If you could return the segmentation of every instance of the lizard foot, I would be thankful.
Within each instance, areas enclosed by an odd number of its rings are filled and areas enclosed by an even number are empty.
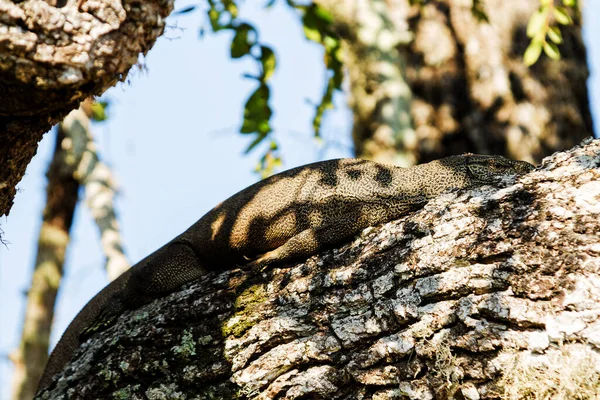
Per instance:
[[[276,250],[274,250],[252,258],[245,256],[244,255],[244,259],[249,260],[249,262],[238,266],[238,267],[247,274],[256,271],[263,273],[273,262],[273,259],[278,257],[277,256]]]

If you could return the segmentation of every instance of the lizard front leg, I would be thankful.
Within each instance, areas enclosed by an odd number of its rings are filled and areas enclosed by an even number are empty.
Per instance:
[[[243,269],[253,269],[265,267],[274,264],[281,264],[309,257],[322,250],[344,242],[352,237],[368,226],[370,221],[359,218],[349,218],[337,223],[331,223],[323,226],[313,227],[304,230],[289,239],[282,245],[269,252],[263,254],[242,266]]]
[[[259,256],[243,266],[242,269],[254,269],[268,266],[272,264],[281,264],[311,256],[324,249],[332,247],[350,239],[364,229],[370,226],[374,226],[398,218],[426,203],[426,199],[421,195],[409,197],[382,199],[377,202],[366,202],[362,204],[346,208],[334,218],[324,225],[306,229],[297,234],[275,249]]]

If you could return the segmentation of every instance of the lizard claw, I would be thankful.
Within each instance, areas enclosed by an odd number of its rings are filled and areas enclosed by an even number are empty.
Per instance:
[[[243,265],[239,266],[240,269],[249,273],[253,271],[257,271],[261,273],[265,271],[269,267],[269,263],[265,261],[264,255],[251,258],[244,256],[244,259],[249,260],[249,262]]]

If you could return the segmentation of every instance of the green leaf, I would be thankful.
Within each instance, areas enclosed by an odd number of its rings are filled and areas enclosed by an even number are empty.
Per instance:
[[[561,32],[559,28],[555,26],[551,27],[550,27],[547,33],[548,38],[553,42],[557,44],[561,44],[563,40]]]
[[[208,16],[213,33],[223,30],[233,31],[233,36],[230,47],[231,57],[235,59],[250,55],[258,64],[259,74],[252,74],[246,73],[242,76],[259,82],[259,86],[248,98],[244,107],[242,126],[240,128],[240,134],[255,134],[256,136],[247,151],[251,150],[265,139],[272,130],[270,123],[272,111],[269,105],[269,88],[265,83],[274,72],[276,67],[276,58],[272,49],[260,43],[258,33],[252,25],[244,22],[239,22],[237,0],[207,0],[209,5]],[[290,0],[285,0],[290,4],[295,4]]]
[[[221,12],[217,10],[214,6],[211,6],[207,13],[209,18],[210,24],[213,31],[214,32],[216,32],[224,28],[219,22],[221,16]]]
[[[327,12],[316,4],[311,4],[310,6],[303,8],[304,12],[302,17],[303,27],[306,38],[317,43],[321,43],[328,34],[330,30],[329,26],[333,20],[333,17]]]
[[[545,24],[547,23],[547,19],[549,11],[548,7],[544,7],[539,10],[530,17],[527,27],[527,36],[531,38],[535,37],[542,29]]]
[[[269,122],[272,112],[268,104],[270,94],[268,86],[262,83],[248,99],[245,105],[244,112],[244,120],[240,131],[245,134],[257,132],[261,133],[265,135],[271,131],[271,128]]]
[[[108,103],[105,101],[96,101],[92,103],[91,108],[91,113],[92,113],[91,117],[94,121],[101,122],[106,120],[107,119],[107,115],[106,110],[108,107]]]
[[[308,40],[320,43],[322,36],[320,31],[317,25],[316,20],[313,13],[306,12],[303,17],[303,29],[305,36]]]
[[[525,65],[530,66],[534,64],[538,60],[541,53],[542,47],[542,42],[538,40],[533,40],[527,48],[524,54],[523,59]]]
[[[238,14],[238,8],[234,0],[222,0],[225,10],[231,15],[232,19],[233,19],[237,18]]]
[[[555,17],[558,22],[563,25],[567,25],[572,24],[572,20],[570,16],[568,15],[567,10],[563,7],[555,7],[553,11]]]
[[[335,83],[333,75],[328,81],[328,85],[319,105],[316,107],[316,111],[315,115],[313,119],[313,128],[316,138],[320,137],[320,129],[322,125],[322,120],[324,113],[327,109],[333,108],[333,93],[335,89]]]
[[[323,23],[327,25],[331,24],[333,21],[333,16],[328,11],[321,7],[317,4],[314,8],[314,13],[317,18]]]
[[[274,53],[272,49],[266,46],[261,46],[261,53],[260,60],[262,65],[263,77],[264,81],[268,80],[271,76],[275,70],[276,66],[276,58]]]
[[[544,49],[544,53],[550,58],[554,60],[559,60],[560,58],[560,53],[558,48],[555,43],[549,42],[544,42],[543,49]]]
[[[321,35],[318,29],[304,25],[303,28],[304,33],[306,38],[311,41],[319,43],[321,42]]]
[[[335,50],[340,47],[340,41],[338,38],[327,35],[322,42],[325,48],[328,52]]]
[[[267,133],[271,132],[271,128],[269,119],[271,115],[270,108],[268,117],[266,117],[258,121],[258,132],[265,135],[265,137]]]
[[[244,151],[244,154],[248,154],[251,151],[266,138],[266,135],[261,135],[259,134],[250,144]]]
[[[563,5],[567,6],[565,7],[571,7],[573,8],[577,7],[577,0],[562,0]]]
[[[303,27],[306,38],[312,41],[322,44],[325,49],[325,55],[324,60],[329,76],[326,88],[320,102],[316,107],[313,122],[313,127],[316,137],[319,137],[322,120],[324,114],[326,110],[333,107],[332,99],[334,90],[340,90],[343,79],[343,64],[341,60],[342,55],[340,39],[331,27],[333,20],[333,16],[328,12],[314,3],[306,6],[297,5],[294,7],[302,12]]]
[[[235,59],[241,57],[250,53],[250,50],[255,43],[256,34],[255,33],[255,29],[250,25],[246,23],[243,23],[235,27],[234,26],[235,33],[234,37],[231,43],[231,57]]]

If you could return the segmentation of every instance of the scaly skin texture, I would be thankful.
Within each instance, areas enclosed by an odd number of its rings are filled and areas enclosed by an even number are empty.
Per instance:
[[[40,390],[49,385],[54,374],[62,370],[82,342],[93,333],[113,323],[124,310],[133,309],[176,290],[182,285],[208,272],[232,269],[244,263],[247,269],[285,263],[308,257],[322,250],[347,241],[365,228],[398,218],[424,205],[428,200],[450,189],[466,188],[489,184],[496,184],[503,179],[525,174],[535,168],[526,162],[509,160],[499,156],[465,155],[450,157],[405,169],[357,159],[340,159],[313,163],[286,171],[259,182],[239,192],[215,207],[179,236],[141,261],[97,294],[80,312],[66,330],[51,355],[39,385]]]

